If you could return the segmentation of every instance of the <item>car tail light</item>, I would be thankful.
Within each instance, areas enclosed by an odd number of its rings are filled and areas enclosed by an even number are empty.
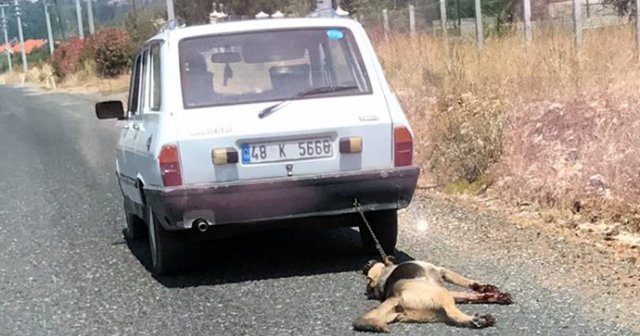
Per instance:
[[[396,167],[406,166],[410,166],[412,164],[413,144],[413,138],[408,128],[404,126],[399,126],[394,129],[394,163]]]
[[[170,187],[171,186],[178,186],[182,185],[181,169],[180,164],[179,157],[179,153],[178,149],[176,145],[171,144],[169,145],[164,145],[161,149],[159,157],[159,163],[161,174],[163,180],[164,186]]]

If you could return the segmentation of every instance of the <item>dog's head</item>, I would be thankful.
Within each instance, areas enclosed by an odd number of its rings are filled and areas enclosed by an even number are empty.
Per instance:
[[[376,298],[376,294],[375,291],[379,284],[380,278],[382,275],[385,268],[395,264],[395,258],[391,256],[387,256],[382,263],[375,260],[369,260],[363,268],[363,273],[367,278],[366,291],[366,295],[370,298]]]

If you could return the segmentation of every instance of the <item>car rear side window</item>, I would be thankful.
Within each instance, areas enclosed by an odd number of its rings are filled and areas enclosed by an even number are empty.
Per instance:
[[[128,104],[128,109],[131,114],[135,114],[138,112],[139,102],[139,94],[141,74],[141,70],[142,68],[141,63],[142,55],[138,54],[135,60],[130,82],[130,88]]]
[[[289,29],[195,37],[183,40],[179,43],[181,79],[184,107],[188,108],[297,99],[303,92],[317,88],[342,87],[349,89],[313,96],[339,96],[365,94],[371,93],[370,82],[360,53],[351,31],[345,28],[311,28],[309,29]]]
[[[151,96],[149,100],[151,104],[150,107],[151,110],[159,110],[161,106],[161,84],[160,49],[160,45],[156,44],[150,48],[151,60],[151,90],[149,91]]]

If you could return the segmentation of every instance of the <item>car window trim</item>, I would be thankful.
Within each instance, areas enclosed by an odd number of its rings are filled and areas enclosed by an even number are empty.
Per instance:
[[[130,88],[129,93],[127,110],[130,117],[137,114],[140,106],[139,101],[140,96],[139,94],[140,72],[140,66],[142,54],[140,52],[136,54],[133,67],[132,75],[130,81]],[[135,104],[135,111],[133,108]]]
[[[148,109],[149,105],[148,99],[149,93],[148,94],[149,86],[149,67],[150,49],[146,45],[142,52],[143,55],[142,60],[141,83],[140,92],[141,90],[140,101],[140,114],[144,114],[146,109]]]

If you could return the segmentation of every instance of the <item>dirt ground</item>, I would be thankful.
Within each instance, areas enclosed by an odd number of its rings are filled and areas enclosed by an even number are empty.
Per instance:
[[[564,226],[530,206],[508,209],[498,201],[476,196],[451,196],[440,193],[421,191],[417,196],[439,204],[442,209],[451,208],[450,212],[437,209],[425,209],[426,217],[439,222],[454,221],[458,231],[447,230],[447,240],[465,242],[478,242],[467,247],[470,254],[477,258],[508,259],[510,263],[521,264],[535,279],[549,289],[575,291],[578,298],[575,304],[580,304],[588,315],[597,320],[610,320],[640,332],[640,304],[637,299],[640,294],[640,265],[638,261],[639,249],[607,238],[601,234]],[[424,217],[408,212],[410,221],[425,221]],[[458,212],[458,216],[450,216],[451,212]],[[416,224],[416,231],[420,231],[420,224]],[[451,236],[452,233],[466,238]],[[478,239],[469,239],[470,234]]]

